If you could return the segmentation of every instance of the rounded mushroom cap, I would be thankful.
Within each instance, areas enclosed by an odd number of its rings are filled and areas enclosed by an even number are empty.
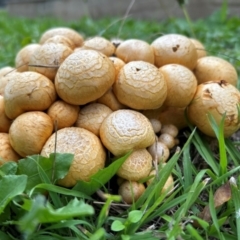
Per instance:
[[[29,62],[29,69],[30,71],[34,71],[42,74],[47,77],[51,80],[54,80],[55,76],[60,65],[65,59],[67,57],[74,51],[67,46],[62,44],[56,43],[46,43],[42,45],[41,45],[32,53]]]
[[[168,159],[170,155],[170,151],[168,147],[163,143],[159,141],[157,141],[149,147],[147,149],[148,151],[151,155],[154,161],[156,157],[157,158],[157,162],[160,163],[166,162]]]
[[[142,114],[136,111],[123,109],[124,110],[118,110],[110,114],[103,122],[100,128],[100,137],[105,147],[116,156],[123,155],[134,149],[138,149],[145,148],[153,144],[155,140],[155,134],[151,124],[149,120]]]
[[[49,43],[62,44],[68,47],[73,50],[75,49],[75,46],[72,40],[66,36],[60,35],[56,35],[46,40],[44,44]]]
[[[83,105],[99,98],[111,87],[115,80],[115,69],[113,64],[111,60],[103,54],[94,50],[80,50],[70,55],[61,65],[56,75],[55,81],[55,85],[57,92],[61,99],[71,104],[78,105]]]
[[[141,183],[135,182],[124,181],[120,186],[118,192],[121,197],[122,197],[123,201],[127,203],[127,204],[131,204],[139,199],[139,197],[143,194],[145,190],[145,186]]]
[[[4,133],[8,133],[10,126],[12,121],[7,117],[5,113],[4,100],[3,96],[0,95],[0,132]]]
[[[0,84],[2,80],[1,79],[2,77],[6,76],[11,73],[14,72],[15,69],[13,67],[9,66],[6,66],[0,69],[0,82]]]
[[[80,110],[79,106],[69,104],[61,100],[57,100],[59,101],[56,101],[51,105],[47,111],[47,113],[51,118],[53,122],[53,124],[57,123],[57,128],[58,130],[63,128],[72,126],[76,121],[78,117],[79,110]]]
[[[14,71],[7,73],[2,76],[0,76],[0,95],[2,95],[3,97],[5,89],[7,84],[9,81],[9,80],[13,78],[13,79],[17,78],[18,75],[21,74],[21,73]]]
[[[64,178],[59,180],[57,184],[67,187],[71,187],[75,185],[78,180],[89,181],[91,176],[98,172],[98,171],[104,167],[106,158],[106,153],[99,139],[96,135],[85,129],[76,127],[71,127],[67,128],[64,128],[57,131],[56,152],[61,153],[70,153],[74,154],[74,159],[70,167],[68,174]],[[55,144],[55,132],[47,141],[43,147],[41,155],[46,156],[54,152]]]
[[[114,54],[115,50],[115,48],[113,44],[108,40],[103,37],[99,36],[95,36],[95,37],[90,38],[84,41],[82,48],[83,49],[89,49],[98,51],[106,55],[107,56],[112,56]]]
[[[212,115],[218,125],[220,125],[225,113],[224,128],[223,130],[225,138],[230,136],[239,129],[240,123],[238,113],[238,107],[240,103],[240,94],[238,89],[229,83],[225,81],[211,81],[199,85],[196,93],[191,103],[187,109],[187,113],[190,121],[199,128],[202,132],[211,137],[215,137],[215,134],[211,126],[209,121],[208,114]]]
[[[175,125],[171,124],[163,124],[161,129],[161,133],[167,133],[173,137],[175,137],[173,138],[177,137],[178,133],[179,132],[177,127]]]
[[[4,163],[9,161],[13,161],[17,162],[21,157],[15,152],[10,143],[9,136],[9,134],[7,133],[0,133],[0,166],[4,164]]]
[[[110,108],[103,104],[97,103],[91,103],[88,105],[83,107],[79,113],[76,121],[75,126],[78,127],[84,128],[90,131],[96,135],[99,136],[99,131],[102,123],[107,116],[113,112]]]
[[[151,123],[155,133],[161,132],[160,131],[162,126],[161,122],[157,119],[153,118],[150,118],[149,120]]]
[[[168,133],[161,133],[161,134],[158,139],[159,141],[163,143],[170,149],[174,147],[175,145],[175,140],[173,136]]]
[[[162,105],[165,100],[167,96],[167,85],[163,75],[158,68],[151,64],[146,62],[140,61],[133,61],[124,65],[120,71],[117,79],[113,86],[113,91],[116,96],[121,103],[135,109],[141,110],[146,109],[154,109],[158,108]]]
[[[167,95],[166,99],[164,103],[165,106],[180,107],[186,107],[191,101],[196,91],[197,87],[197,80],[193,72],[186,67],[178,64],[168,64],[163,66],[159,69],[162,74],[163,74],[167,84]]]
[[[198,59],[202,57],[205,57],[207,54],[205,47],[200,41],[196,39],[190,38],[190,39],[194,45],[196,49],[197,53]]]
[[[56,97],[56,92],[53,83],[46,77],[38,73],[34,72],[22,72],[24,73],[11,74],[8,76],[9,80],[5,88],[4,95],[5,112],[7,116],[11,119],[15,118],[24,112],[29,111],[40,111],[45,110],[55,101]]]
[[[150,153],[145,149],[136,149],[138,150],[134,150],[122,165],[117,172],[117,175],[127,180],[132,181],[138,181],[147,177],[152,167],[152,157]]]
[[[22,114],[15,119],[11,125],[9,131],[9,136],[11,145],[13,148],[20,156],[25,157],[29,155],[38,154],[41,152],[43,146],[47,140],[51,136],[53,129],[53,124],[51,119],[46,113],[37,111],[33,111],[31,112],[27,112]]]
[[[199,84],[210,81],[217,81],[224,80],[235,86],[237,85],[238,77],[237,71],[231,63],[221,58],[213,56],[208,56],[198,59],[197,64],[194,70],[195,75]]]
[[[133,61],[139,61],[139,60],[151,63],[152,64],[154,64],[154,52],[152,47],[146,42],[142,40],[136,39],[130,39],[123,41],[117,48],[115,53],[117,57],[121,59],[126,63]]]
[[[196,67],[198,56],[197,58],[197,53],[196,49],[194,45],[190,39],[182,35],[178,34],[166,34],[154,40],[151,45],[153,47],[154,51],[155,60],[155,64],[158,68],[164,65],[174,63],[186,66],[187,67],[192,70]]]
[[[28,65],[32,54],[42,45],[34,43],[33,43],[25,46],[21,49],[20,50],[17,54],[15,58],[15,66],[17,71],[19,72],[23,72],[28,71],[29,67]]]
[[[115,69],[115,79],[117,79],[120,69],[125,65],[125,62],[119,58],[115,57],[111,56],[113,57],[109,57],[109,59],[113,62]]]
[[[83,42],[83,37],[76,31],[70,28],[64,27],[57,27],[55,28],[49,29],[43,33],[40,39],[39,43],[42,44],[50,38],[56,35],[61,35],[67,37],[74,43],[75,47],[79,47],[82,46]]]

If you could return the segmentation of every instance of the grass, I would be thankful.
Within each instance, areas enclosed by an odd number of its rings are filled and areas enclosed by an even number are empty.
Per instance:
[[[126,156],[112,163],[106,168],[93,177],[90,183],[80,182],[72,189],[68,189],[56,186],[55,182],[66,174],[73,159],[70,154],[52,156],[45,158],[36,155],[20,160],[18,164],[11,162],[0,166],[0,239],[12,240],[23,239],[29,240],[62,239],[66,240],[88,239],[92,240],[119,239],[125,240],[156,239],[200,239],[222,239],[231,240],[240,239],[239,210],[240,205],[239,190],[239,173],[240,157],[237,143],[223,137],[223,124],[217,126],[213,119],[209,117],[217,138],[217,143],[214,150],[210,147],[209,140],[191,126],[180,133],[181,148],[171,152],[171,157],[164,168],[159,170],[159,180],[155,179],[142,196],[135,203],[130,206],[121,203],[115,188],[110,188],[108,183],[115,184],[113,176],[117,169],[126,158]],[[117,36],[123,38],[138,38],[151,42],[158,36],[168,33],[179,33],[192,37],[193,35],[204,43],[210,55],[220,56],[232,62],[238,70],[240,55],[239,37],[240,31],[240,18],[227,18],[226,9],[222,9],[206,19],[200,20],[191,23],[191,31],[188,22],[183,19],[169,19],[163,22],[136,21],[132,19],[127,19],[120,32],[121,21],[117,19],[103,19],[95,21],[86,17],[77,21],[66,23],[60,20],[52,19],[30,19],[9,17],[6,12],[0,12],[0,66],[14,66],[14,59],[17,52],[28,43],[37,42],[43,32],[51,27],[60,26],[68,26],[82,33],[85,37],[97,35],[101,35],[109,39]],[[159,194],[170,174],[173,174],[176,186],[171,194]],[[105,187],[98,190],[101,185]],[[59,167],[53,169],[54,165]]]

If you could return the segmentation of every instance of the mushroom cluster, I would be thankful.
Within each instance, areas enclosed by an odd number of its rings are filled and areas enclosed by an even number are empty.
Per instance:
[[[178,143],[177,135],[179,130],[187,126],[185,115],[186,111],[191,122],[197,126],[205,135],[214,136],[208,120],[208,114],[212,114],[218,124],[225,115],[225,136],[229,136],[239,129],[238,106],[240,102],[240,94],[236,87],[238,77],[235,68],[230,63],[223,59],[207,55],[202,43],[197,40],[178,34],[167,34],[156,39],[150,44],[142,40],[137,39],[117,40],[109,40],[99,36],[86,39],[79,33],[72,29],[63,27],[48,30],[41,35],[38,43],[32,43],[23,47],[16,55],[15,62],[15,68],[8,66],[0,70],[0,142],[0,150],[1,164],[5,161],[16,161],[22,157],[34,154],[39,154],[46,156],[55,151],[73,153],[74,159],[67,176],[59,180],[58,184],[67,187],[73,187],[78,180],[88,181],[98,170],[104,168],[108,150],[114,159],[132,151],[127,159],[117,172],[119,180],[119,193],[127,204],[137,200],[151,181],[143,181],[153,175],[158,175],[154,169],[157,164],[164,165],[170,156],[170,152]],[[173,179],[171,175],[165,186],[164,191],[169,191],[173,186]]]

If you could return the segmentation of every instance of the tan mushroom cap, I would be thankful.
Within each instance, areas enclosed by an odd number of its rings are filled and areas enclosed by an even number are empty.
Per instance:
[[[2,95],[4,95],[5,88],[10,79],[15,78],[17,78],[18,75],[22,73],[20,73],[15,71],[10,71],[12,72],[9,72],[5,74],[2,76],[0,76],[0,95],[4,96]]]
[[[127,203],[128,204],[132,204],[132,203],[137,201],[142,194],[143,194],[145,190],[145,186],[141,183],[135,182],[124,181],[120,186],[118,192],[121,197],[122,197],[123,201]]]
[[[79,113],[76,121],[75,126],[78,127],[84,128],[90,131],[96,135],[99,136],[99,131],[102,123],[107,116],[113,112],[110,108],[103,104],[97,103],[91,103],[88,105],[83,107]]]
[[[24,72],[22,73],[14,74],[7,84],[5,88],[4,94],[5,112],[7,116],[11,119],[15,118],[24,112],[29,111],[34,111],[45,110],[55,101],[56,97],[56,92],[53,83],[46,77],[38,73],[34,72]]]
[[[113,91],[119,101],[123,104],[135,109],[141,110],[146,109],[155,109],[161,107],[167,96],[167,85],[163,75],[159,70],[159,69],[152,64],[142,61],[133,61],[124,65],[120,71],[117,79],[113,86]]]
[[[0,84],[2,80],[1,79],[2,77],[6,76],[11,73],[13,73],[15,69],[13,67],[9,66],[6,66],[0,69],[0,82]]]
[[[208,114],[212,115],[219,127],[224,114],[226,114],[224,124],[224,137],[229,137],[230,136],[239,129],[240,125],[238,113],[238,107],[240,103],[240,94],[238,89],[229,83],[225,81],[213,81],[211,82],[207,82],[199,85],[196,93],[192,102],[188,107],[187,112],[189,118],[192,123],[198,127],[200,131],[211,137],[215,137],[215,134],[211,126],[208,118]]]
[[[115,79],[117,79],[120,69],[125,65],[125,62],[119,58],[115,57],[109,57],[109,59],[113,62],[115,69]]]
[[[79,47],[82,46],[83,42],[83,38],[82,35],[73,29],[65,27],[55,27],[57,28],[53,28],[49,29],[43,33],[40,39],[39,43],[42,44],[50,38],[56,35],[60,35],[64,36],[68,38],[74,43],[75,47]]]
[[[55,127],[55,123],[56,124],[58,125],[56,126],[58,130],[63,128],[66,127],[71,127],[76,121],[78,117],[79,110],[80,110],[79,106],[75,105],[69,104],[61,100],[57,100],[59,101],[56,101],[48,108],[47,113],[51,118]]]
[[[5,113],[4,100],[3,96],[0,95],[0,132],[4,133],[8,133],[10,126],[12,122],[11,119],[8,118]]]
[[[145,149],[136,149],[138,150],[134,150],[122,165],[117,172],[117,175],[127,180],[132,181],[138,181],[147,177],[152,167],[152,157],[150,153]]]
[[[89,181],[91,176],[98,172],[98,171],[104,167],[106,158],[106,153],[99,139],[96,135],[85,129],[76,127],[71,127],[69,128],[64,128],[57,131],[57,135],[56,152],[61,153],[70,153],[74,154],[74,159],[67,175],[62,179],[58,181],[58,184],[66,187],[70,187],[74,186],[77,182],[79,180]],[[41,155],[45,156],[49,156],[49,154],[54,152],[55,142],[55,132],[47,141],[44,146],[42,150]]]
[[[35,50],[31,55],[29,62],[29,70],[32,71],[38,72],[47,77],[51,80],[54,80],[55,76],[57,72],[58,68],[65,59],[73,52],[72,49],[65,45],[57,43],[45,43]]]
[[[198,58],[197,64],[194,70],[194,72],[199,84],[209,81],[217,81],[224,80],[230,83],[235,86],[237,85],[238,77],[237,71],[236,70],[234,66],[229,62],[224,59],[214,56],[207,56],[199,59]]]
[[[155,134],[151,124],[149,120],[142,114],[136,111],[123,109],[124,110],[118,110],[110,114],[103,122],[100,128],[100,137],[105,147],[112,153],[116,156],[119,156],[127,153],[131,150],[145,148],[153,144],[155,140]]]
[[[164,103],[165,106],[180,107],[186,107],[191,101],[196,91],[197,87],[197,80],[193,72],[186,67],[178,64],[168,64],[163,66],[159,69],[162,74],[163,74],[167,84],[167,95],[166,99]]]
[[[67,102],[71,104],[78,105],[83,105],[99,98],[111,87],[115,80],[115,69],[113,64],[111,60],[103,54],[94,50],[80,50],[75,52],[65,59],[58,70],[55,80],[55,86],[58,94],[60,98]]]
[[[151,45],[153,47],[154,51],[155,60],[155,64],[158,68],[164,65],[174,63],[183,65],[187,67],[192,70],[193,69],[194,69],[197,63],[198,58],[196,49],[194,45],[190,39],[182,35],[178,34],[166,34],[154,40]]]
[[[75,46],[72,40],[66,36],[60,35],[56,35],[46,40],[44,44],[49,43],[53,43],[62,44],[69,47],[70,49],[74,50],[75,48]]]
[[[148,151],[151,155],[154,161],[156,158],[158,163],[162,163],[167,161],[170,155],[170,151],[168,147],[163,143],[159,141],[157,141],[146,149],[148,150]]]
[[[15,58],[15,66],[17,71],[19,72],[23,72],[28,71],[29,67],[28,65],[32,54],[42,45],[36,43],[32,43],[25,46],[21,49],[20,50],[17,54]]]
[[[152,47],[146,42],[142,40],[136,39],[130,39],[123,41],[117,48],[115,53],[117,57],[121,59],[126,63],[133,61],[139,61],[139,60],[151,63],[152,64],[154,64],[154,52]]]
[[[114,46],[110,41],[103,37],[99,36],[96,36],[85,40],[82,46],[82,49],[89,49],[98,51],[106,55],[107,56],[111,56],[113,55],[115,51],[115,47]]]
[[[6,162],[13,161],[17,162],[21,157],[15,152],[10,143],[9,136],[9,134],[8,133],[4,133],[0,132],[0,166],[2,165]]]
[[[190,38],[190,39],[194,45],[196,49],[198,58],[199,60],[199,58],[207,56],[207,52],[204,45],[203,44],[203,43],[196,39],[192,38]]]
[[[25,157],[29,155],[38,154],[41,152],[43,146],[47,140],[51,136],[53,129],[53,124],[51,119],[46,113],[38,111],[34,111],[28,112],[22,114],[15,119],[11,125],[9,131],[9,136],[11,145],[13,148],[20,156]]]

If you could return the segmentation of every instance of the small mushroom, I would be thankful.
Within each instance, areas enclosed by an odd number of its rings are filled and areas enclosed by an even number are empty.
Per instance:
[[[59,130],[50,137],[42,148],[41,155],[45,156],[49,156],[49,154],[54,152],[55,146],[56,143],[56,152],[61,153],[70,153],[74,154],[74,158],[69,170],[68,174],[62,179],[58,180],[58,184],[65,187],[72,187],[76,184],[78,180],[89,181],[91,176],[98,172],[98,171],[104,167],[106,158],[106,153],[104,148],[98,137],[96,135],[85,129],[76,127],[68,127]],[[56,135],[57,133],[57,143],[55,140]]]
[[[53,124],[51,119],[46,113],[38,111],[34,111],[28,112],[22,114],[15,119],[11,125],[9,131],[9,135],[10,143],[13,148],[20,156],[25,157],[29,155],[38,154],[41,152],[42,148],[47,140],[51,136],[53,129]]]
[[[139,61],[139,60],[151,63],[152,64],[154,64],[154,52],[152,47],[146,42],[142,40],[136,39],[130,39],[123,41],[117,48],[115,54],[117,57],[121,59],[126,63],[133,61]]]
[[[138,150],[134,150],[126,160],[121,166],[117,172],[117,175],[127,180],[132,181],[138,181],[147,177],[152,167],[152,157],[150,153],[145,149],[136,149]]]
[[[75,126],[78,127],[84,128],[90,131],[96,135],[99,136],[99,131],[102,123],[107,116],[113,112],[110,108],[103,104],[97,103],[90,103],[90,104],[83,107],[79,113],[76,121]]]
[[[179,132],[177,127],[175,125],[171,124],[163,124],[161,129],[161,133],[166,133],[170,135],[175,138],[176,136],[177,138],[178,132]]]
[[[120,71],[117,79],[113,86],[113,91],[117,98],[121,103],[130,107],[131,108],[140,110],[149,109],[155,109],[161,107],[167,96],[167,86],[166,81],[163,75],[159,70],[159,69],[152,64],[142,61],[133,61],[126,64],[122,67]]]
[[[156,133],[160,132],[162,126],[160,121],[159,120],[154,118],[150,118],[149,121],[151,122],[154,132]]]
[[[167,133],[161,133],[161,134],[158,139],[159,141],[163,143],[170,149],[172,149],[175,145],[175,140],[173,136]]]
[[[155,66],[160,67],[167,64],[171,64],[173,63],[182,65],[192,70],[194,69],[197,63],[198,55],[197,57],[197,52],[195,47],[191,40],[187,37],[179,34],[168,34],[161,36],[154,40],[151,45],[153,47],[154,51],[155,61]]]
[[[132,204],[132,203],[137,201],[142,194],[143,194],[145,190],[145,186],[141,183],[136,182],[124,181],[120,186],[118,192],[120,196],[121,196],[124,202],[128,204]]]
[[[154,161],[156,158],[158,163],[162,163],[167,161],[170,155],[170,152],[168,147],[163,142],[157,141],[146,149],[148,150],[148,151],[151,155]]]
[[[102,96],[111,87],[115,80],[115,69],[113,64],[111,60],[103,54],[97,51],[93,50],[80,50],[73,53],[62,63],[57,72],[55,80],[55,84],[56,90],[60,98],[66,102],[76,105],[83,105],[92,101],[96,100]]]

